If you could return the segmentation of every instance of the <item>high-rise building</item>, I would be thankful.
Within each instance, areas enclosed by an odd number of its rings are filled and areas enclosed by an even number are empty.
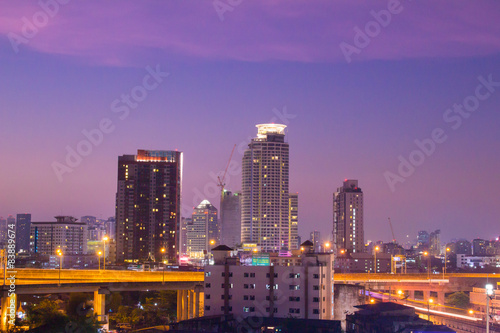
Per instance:
[[[320,231],[313,231],[310,233],[310,237],[309,239],[313,245],[315,251],[319,251],[319,250],[321,246],[321,235]]]
[[[31,222],[30,231],[30,253],[34,254],[49,255],[56,255],[56,250],[61,249],[64,255],[76,255],[87,254],[87,224],[82,222],[77,222],[76,218],[69,216],[56,216],[56,222]]]
[[[241,193],[237,192],[233,193],[224,189],[221,198],[220,218],[221,238],[221,244],[225,245],[232,248],[241,243]]]
[[[241,234],[243,243],[256,243],[263,251],[278,252],[283,249],[288,250],[290,246],[289,241],[289,154],[289,145],[285,140],[285,125],[277,124],[261,124],[256,126],[258,130],[257,137],[251,140],[244,154],[242,164],[242,227]]]
[[[459,239],[455,244],[455,253],[457,254],[472,255],[472,247],[470,242],[464,239]]]
[[[349,253],[359,253],[363,252],[365,247],[364,240],[363,205],[363,192],[358,186],[358,180],[350,180],[346,179],[341,187],[333,195],[333,215],[334,244],[336,251],[344,250]]]
[[[290,193],[289,196],[289,249],[292,250],[298,249],[299,246],[298,237],[298,193]]]
[[[472,254],[475,256],[484,256],[488,253],[486,251],[487,245],[487,241],[483,239],[474,239],[472,243]]]
[[[193,258],[197,258],[202,259],[206,253],[207,253],[213,248],[220,244],[220,234],[217,216],[218,215],[217,210],[208,200],[203,200],[196,208],[195,206],[192,216],[192,224],[187,226],[187,253]]]
[[[430,233],[429,236],[429,252],[433,255],[440,255],[441,251],[440,240],[440,230],[434,230],[436,231]]]
[[[184,255],[187,254],[187,231],[189,226],[192,226],[192,218],[188,218],[182,217],[181,220],[180,228],[179,233],[180,255]]]
[[[116,238],[116,219],[113,217],[109,217],[105,224],[106,231],[106,235],[111,239],[115,240]]]
[[[182,152],[174,151],[148,150],[138,150],[137,155],[123,155],[118,158],[118,179],[116,201],[116,220],[117,262],[144,260],[165,260],[171,263],[176,263],[179,250],[178,241],[178,233],[180,220],[182,170]]]
[[[96,226],[97,222],[97,218],[94,216],[82,216],[80,220],[80,222],[86,223],[88,227],[92,227]]]
[[[1,217],[0,218],[0,248],[5,248],[7,243],[7,221],[5,218]]]
[[[424,230],[422,230],[418,232],[417,242],[417,246],[423,248],[428,248],[430,239],[430,236],[428,232]]]
[[[16,229],[16,253],[28,253],[29,251],[30,236],[31,218],[31,214],[17,214]]]

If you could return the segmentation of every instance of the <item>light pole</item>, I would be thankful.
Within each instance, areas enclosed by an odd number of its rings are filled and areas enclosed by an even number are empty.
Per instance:
[[[59,279],[58,286],[61,286],[61,272],[62,266],[63,254],[61,249],[57,249],[56,253],[58,253],[56,254],[60,257],[59,274]]]
[[[429,298],[428,303],[428,319],[430,322],[430,304],[433,303],[433,299],[431,298]]]
[[[163,260],[163,255],[166,251],[166,249],[165,248],[161,248],[162,257],[163,269],[163,273],[162,284],[166,283],[165,282],[165,264]]]
[[[102,255],[102,251],[98,251],[98,269],[100,272],[100,256]]]
[[[494,292],[492,284],[488,284],[485,286],[486,292],[486,333],[488,333],[490,332],[489,327],[490,318],[489,313],[489,307],[490,299]]]
[[[423,254],[426,258],[427,256],[428,261],[427,259],[428,263],[427,265],[428,267],[427,266],[428,273],[428,278],[430,281],[430,256],[428,252],[426,250]]]
[[[105,270],[105,266],[106,258],[105,254],[106,252],[106,245],[105,247],[106,241],[107,241],[109,240],[108,236],[104,236],[103,239],[103,270]]]
[[[445,259],[444,266],[443,275],[443,279],[445,279],[445,275],[447,272],[447,252],[450,252],[450,248],[447,247],[445,250]]]
[[[375,246],[374,251],[374,273],[377,273],[377,253],[379,250],[380,249],[379,246]]]
[[[326,242],[324,245],[325,249],[325,252],[329,252],[330,246],[331,246],[330,242]]]

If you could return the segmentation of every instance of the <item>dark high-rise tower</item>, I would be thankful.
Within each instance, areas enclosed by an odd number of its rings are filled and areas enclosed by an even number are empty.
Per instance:
[[[238,192],[234,193],[224,190],[221,195],[220,225],[221,227],[221,244],[231,247],[235,247],[235,245],[241,243],[241,193]]]
[[[285,131],[286,125],[276,124],[262,124],[256,125],[258,129],[257,137],[251,140],[247,149],[244,153],[242,167],[242,228],[241,232],[242,242],[255,243],[265,251],[279,251],[283,249],[288,250],[290,246],[289,241],[290,224],[289,217],[289,145],[285,140]]]
[[[344,250],[350,253],[359,253],[364,251],[364,236],[363,213],[363,192],[358,186],[358,180],[346,180],[333,196],[333,224],[335,247],[336,251]]]
[[[179,235],[182,173],[182,152],[174,151],[138,150],[137,155],[128,155],[120,156],[118,160],[118,182],[116,200],[116,228],[117,258],[118,262],[149,259],[160,260],[166,260],[170,263],[177,262],[177,257],[179,250]]]
[[[16,253],[29,253],[31,218],[31,214],[17,214],[16,229]]]

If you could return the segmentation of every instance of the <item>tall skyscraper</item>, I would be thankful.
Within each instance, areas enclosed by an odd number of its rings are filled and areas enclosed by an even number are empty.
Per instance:
[[[180,219],[182,171],[182,153],[177,151],[145,150],[138,150],[137,155],[123,155],[118,158],[118,179],[116,200],[117,262],[140,260],[166,260],[170,263],[176,263],[179,250],[178,241],[178,234]]]
[[[213,248],[220,244],[220,234],[218,220],[218,213],[216,208],[207,200],[203,200],[196,208],[195,206],[192,216],[192,224],[187,227],[187,251],[192,258],[203,258],[205,253],[207,253]]]
[[[5,218],[1,217],[0,218],[0,246],[1,248],[5,248],[7,243],[7,221]]]
[[[221,244],[233,248],[237,244],[241,243],[241,193],[237,192],[233,193],[224,189],[221,198],[220,225],[221,229]]]
[[[429,239],[430,237],[428,232],[424,230],[422,230],[418,232],[417,242],[417,246],[421,247],[422,248],[428,249],[429,243]]]
[[[363,205],[363,192],[358,186],[358,181],[346,179],[341,187],[333,194],[333,210],[334,214],[333,219],[334,238],[336,251],[344,250],[350,253],[360,253],[364,251],[365,244],[364,243]]]
[[[429,252],[434,255],[440,255],[441,251],[440,234],[440,230],[434,230],[436,231],[430,233],[429,236]]]
[[[187,254],[187,232],[188,228],[192,225],[192,218],[188,218],[182,217],[180,226],[179,231],[179,247],[180,255],[184,255]]]
[[[258,130],[257,137],[251,140],[247,149],[244,153],[242,164],[242,227],[241,234],[243,243],[257,243],[263,251],[272,251],[277,252],[283,249],[288,250],[290,246],[289,239],[289,145],[285,140],[285,125],[277,124],[261,124],[256,126]]]
[[[31,218],[31,214],[17,214],[16,225],[16,253],[28,253],[29,251],[30,236]]]
[[[299,246],[298,235],[298,193],[290,193],[289,196],[289,249],[292,250],[298,249]]]
[[[315,252],[316,251],[319,251],[321,244],[321,240],[320,231],[312,231],[310,234],[310,240],[314,247]]]

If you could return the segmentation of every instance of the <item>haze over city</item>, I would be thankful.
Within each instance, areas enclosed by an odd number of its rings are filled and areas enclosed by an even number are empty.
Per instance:
[[[98,12],[91,3],[69,2],[35,32],[26,38],[23,17],[31,18],[41,9],[37,3],[3,2],[0,17],[0,103],[3,162],[1,166],[0,216],[29,212],[35,221],[51,221],[55,215],[110,217],[115,214],[118,156],[136,153],[137,149],[176,150],[184,152],[183,217],[191,214],[190,208],[207,199],[219,207],[216,178],[225,168],[234,144],[233,167],[241,166],[242,151],[256,132],[255,124],[275,122],[287,124],[286,138],[290,145],[290,192],[299,192],[299,234],[306,239],[311,231],[319,229],[326,240],[332,232],[332,195],[345,179],[357,179],[364,193],[364,216],[365,240],[391,240],[387,218],[391,216],[397,240],[415,239],[418,230],[441,229],[443,241],[455,238],[492,238],[499,235],[499,162],[500,45],[499,2],[491,1],[402,2],[401,9],[365,46],[347,56],[341,44],[356,45],[356,29],[375,19],[370,11],[387,8],[387,4],[355,4],[350,1],[319,1],[313,6],[305,1],[245,1],[222,14],[214,9],[212,1],[188,2],[108,2],[100,4]],[[400,156],[407,160],[420,142],[433,137],[435,128],[443,129],[433,150],[400,182],[389,185],[387,172],[399,175]],[[91,131],[102,126],[109,130],[88,154],[61,173],[56,164],[67,165],[67,147],[74,150],[86,138],[82,131]],[[483,97],[473,112],[446,111],[475,95],[480,84]],[[145,75],[149,75],[147,95],[140,102],[129,104],[122,98],[144,83]],[[241,175],[229,172],[226,188],[236,191],[241,189]]]

